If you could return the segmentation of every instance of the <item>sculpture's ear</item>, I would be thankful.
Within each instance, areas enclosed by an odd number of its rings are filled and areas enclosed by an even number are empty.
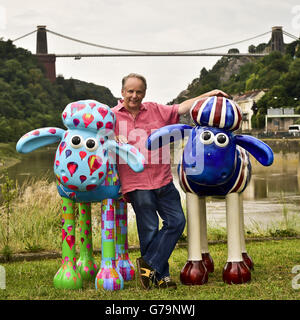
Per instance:
[[[266,144],[260,140],[254,137],[246,135],[236,135],[234,138],[236,144],[240,146],[245,149],[254,156],[255,159],[265,166],[270,166],[273,162],[274,157],[272,149]]]
[[[192,126],[181,124],[173,124],[175,125],[171,125],[165,126],[159,129],[154,131],[148,138],[146,142],[146,148],[150,150],[154,150],[160,148],[165,145],[169,144],[172,142],[177,141],[182,139],[187,135],[189,135],[190,130],[194,127],[190,127]]]
[[[108,150],[111,152],[113,152],[119,156],[124,162],[128,164],[131,169],[136,172],[140,172],[144,170],[144,167],[145,159],[142,153],[141,153],[133,146],[129,144],[118,143],[114,140],[108,140],[106,145]]]
[[[26,134],[21,138],[18,141],[16,146],[16,150],[21,153],[28,153],[41,147],[55,143],[62,139],[64,135],[65,131],[65,130],[58,128],[48,127],[50,128],[44,128],[36,129]]]

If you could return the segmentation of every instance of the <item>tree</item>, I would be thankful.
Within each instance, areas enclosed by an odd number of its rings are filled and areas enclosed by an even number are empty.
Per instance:
[[[248,52],[251,53],[256,53],[256,47],[254,45],[250,45],[248,48]]]
[[[236,48],[232,48],[228,50],[228,53],[231,54],[239,54],[240,53],[238,49]]]

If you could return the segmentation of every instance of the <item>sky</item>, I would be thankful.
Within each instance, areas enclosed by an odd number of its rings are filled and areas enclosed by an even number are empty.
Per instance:
[[[231,43],[253,37],[269,31],[275,26],[282,26],[284,30],[298,37],[300,33],[300,0],[233,0],[229,1],[217,0],[204,1],[198,0],[87,0],[80,1],[70,0],[53,0],[49,1],[33,0],[0,0],[0,38],[13,40],[35,30],[38,25],[45,25],[49,30],[84,41],[111,47],[143,51],[179,51],[203,49]],[[202,68],[211,69],[220,57],[120,57],[116,58],[100,57],[96,58],[83,58],[79,60],[72,58],[56,58],[56,73],[67,79],[73,78],[108,87],[115,97],[121,97],[121,79],[130,72],[140,73],[146,77],[148,84],[148,90],[144,101],[154,101],[160,103],[166,103],[172,100],[192,82],[199,75]],[[47,33],[48,53],[62,54],[95,53],[116,53],[118,52],[85,45],[55,36]],[[270,34],[245,43],[207,52],[225,53],[232,47],[246,53],[249,45],[268,42],[270,38]],[[15,42],[16,46],[36,52],[36,33]],[[284,41],[288,43],[293,42],[291,38],[284,36]]]

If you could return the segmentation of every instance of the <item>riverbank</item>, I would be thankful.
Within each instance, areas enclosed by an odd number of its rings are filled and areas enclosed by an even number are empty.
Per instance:
[[[0,143],[0,172],[1,172],[15,165],[21,161],[20,158],[20,154],[18,154],[15,148],[16,148],[16,144],[15,142],[11,142],[9,143]]]
[[[300,149],[300,139],[299,137],[289,138],[281,137],[283,138],[273,138],[269,137],[271,138],[261,138],[261,140],[269,145],[272,149],[274,153],[278,153],[280,152],[285,153],[289,153],[293,152],[298,153]]]

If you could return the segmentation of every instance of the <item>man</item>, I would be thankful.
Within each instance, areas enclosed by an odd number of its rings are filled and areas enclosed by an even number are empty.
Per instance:
[[[188,112],[196,100],[203,97],[217,95],[229,96],[220,90],[214,90],[192,99],[187,100],[179,104],[168,106],[150,102],[142,102],[145,96],[147,87],[146,79],[142,76],[137,74],[130,74],[123,78],[121,91],[123,99],[119,101],[118,105],[112,109],[116,116],[116,134],[120,142],[127,142],[135,146],[144,154],[146,160],[144,172],[136,173],[126,164],[117,164],[122,187],[122,192],[131,203],[135,212],[140,245],[141,257],[137,259],[138,272],[141,284],[144,289],[149,289],[153,283],[158,288],[177,288],[176,284],[170,277],[168,260],[174,249],[177,242],[185,227],[185,218],[181,205],[180,196],[172,181],[172,176],[170,162],[164,163],[161,154],[156,153],[155,155],[146,149],[145,144],[147,138],[153,130],[168,125],[178,123],[179,116]],[[158,214],[162,220],[162,227],[159,231],[159,221]]]

